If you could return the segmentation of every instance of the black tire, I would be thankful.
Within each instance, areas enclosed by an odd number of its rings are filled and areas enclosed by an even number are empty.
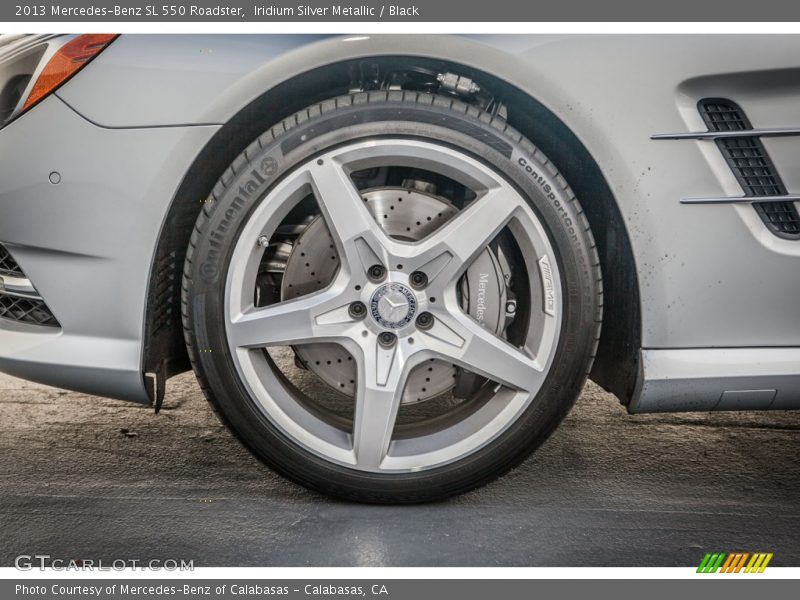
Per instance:
[[[411,503],[439,500],[481,486],[511,469],[543,443],[568,412],[584,385],[596,349],[601,324],[602,288],[599,260],[587,219],[567,183],[543,153],[501,119],[449,97],[411,92],[369,92],[344,96],[316,104],[280,122],[250,145],[227,169],[215,187],[197,221],[185,263],[182,304],[186,344],[201,387],[223,422],[263,462],[293,481],[331,496],[369,503]],[[431,140],[459,149],[490,164],[508,178],[524,194],[544,223],[556,252],[562,280],[564,302],[562,327],[553,365],[540,392],[519,419],[493,441],[457,462],[415,473],[392,475],[357,471],[327,461],[299,446],[277,429],[252,400],[237,374],[227,348],[223,313],[225,272],[238,234],[258,200],[292,167],[331,147],[355,140],[388,135]],[[242,210],[229,210],[240,186],[252,184],[252,170],[257,169],[263,182],[249,196],[254,199]]]

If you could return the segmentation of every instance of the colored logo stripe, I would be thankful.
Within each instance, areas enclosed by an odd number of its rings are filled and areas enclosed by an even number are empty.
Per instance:
[[[746,573],[763,573],[770,561],[773,555],[772,553],[757,553],[759,554],[754,554],[744,571]]]
[[[763,573],[773,556],[773,553],[706,553],[696,572],[701,573],[715,573],[719,570],[720,573]]]
[[[728,555],[728,559],[724,563],[720,572],[725,573],[739,573],[750,554],[748,553],[733,553]]]
[[[726,556],[726,553],[707,553],[696,571],[700,573],[714,573],[719,568]]]

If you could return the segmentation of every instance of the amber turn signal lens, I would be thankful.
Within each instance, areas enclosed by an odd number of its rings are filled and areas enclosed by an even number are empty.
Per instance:
[[[23,107],[23,111],[27,110],[52,92],[87,64],[113,41],[119,34],[83,34],[69,41],[52,56],[38,77]]]

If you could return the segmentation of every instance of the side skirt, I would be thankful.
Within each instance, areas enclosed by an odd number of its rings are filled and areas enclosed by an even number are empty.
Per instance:
[[[705,349],[645,349],[641,350],[640,373],[633,400],[627,408],[630,413],[730,410],[767,410],[800,409],[800,348],[709,348]]]

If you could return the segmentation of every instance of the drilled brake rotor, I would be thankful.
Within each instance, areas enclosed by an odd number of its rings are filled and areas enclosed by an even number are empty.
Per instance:
[[[369,210],[383,230],[391,237],[408,242],[418,241],[431,234],[455,214],[459,210],[445,200],[419,191],[405,188],[378,188],[361,193]],[[288,300],[321,290],[331,283],[339,267],[339,256],[324,220],[317,216],[298,236],[287,262],[282,284],[282,300]],[[473,293],[473,303],[469,301],[469,293],[464,293],[463,308],[488,328],[499,333],[504,322],[504,309],[505,289],[502,271],[493,252],[487,248],[474,262],[465,276],[466,280],[474,280],[481,290],[480,301]],[[340,345],[331,343],[296,345],[294,349],[300,361],[330,386],[348,395],[355,395],[356,365],[350,353]],[[414,403],[431,398],[450,390],[456,381],[457,369],[451,364],[438,360],[431,360],[413,369],[409,376],[402,403]],[[468,286],[462,284],[462,290],[466,291]]]

